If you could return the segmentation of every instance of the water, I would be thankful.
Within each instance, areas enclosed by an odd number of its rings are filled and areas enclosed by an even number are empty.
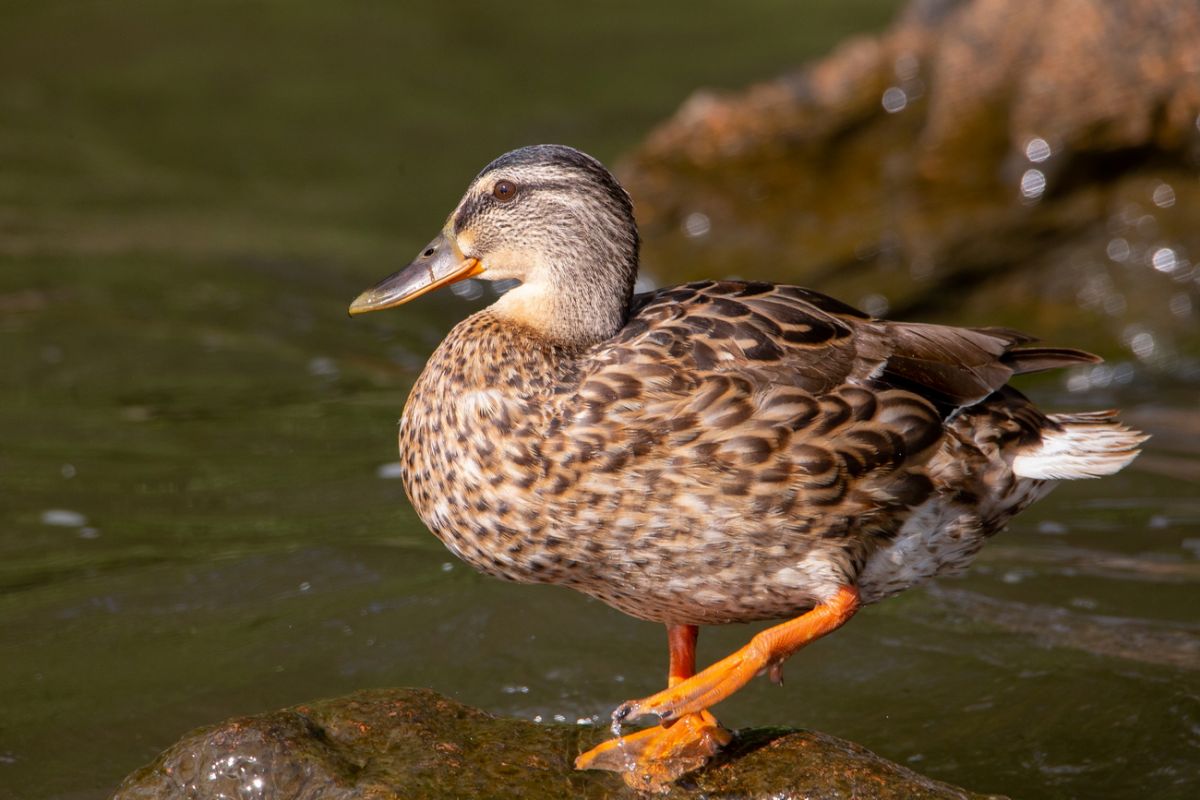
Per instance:
[[[0,521],[0,798],[102,798],[126,774],[198,724],[373,686],[424,685],[494,712],[530,718],[605,719],[616,705],[665,685],[665,632],[563,589],[502,584],[476,575],[444,551],[408,510],[393,467],[398,409],[425,356],[451,323],[479,305],[444,294],[394,312],[348,321],[346,303],[428,240],[475,169],[506,148],[534,141],[568,141],[611,161],[699,84],[736,85],[773,74],[888,15],[888,2],[789,4],[762,1],[695,14],[686,2],[570,11],[548,4],[519,19],[490,4],[371,6],[352,15],[315,2],[204,5],[187,10],[147,2],[23,4],[6,10],[0,47]],[[1102,482],[1066,485],[987,549],[970,575],[872,607],[789,662],[786,690],[759,679],[716,710],[728,726],[779,724],[818,728],[859,742],[934,777],[1016,796],[1180,796],[1200,778],[1200,685],[1196,647],[1200,546],[1195,391],[1146,377],[1097,396],[1067,392],[1067,375],[1031,384],[1037,397],[1060,409],[1119,403],[1157,436],[1140,468]],[[703,631],[698,659],[704,665],[746,643],[757,625]]]

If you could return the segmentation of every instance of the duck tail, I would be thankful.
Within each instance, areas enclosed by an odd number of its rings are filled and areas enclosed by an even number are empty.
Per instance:
[[[1079,365],[1100,363],[1102,359],[1095,355],[1078,349],[1053,347],[1018,347],[1007,351],[1000,360],[1012,369],[1014,374],[1026,374]]]
[[[1141,446],[1150,436],[1127,426],[1119,421],[1115,410],[1049,415],[1047,427],[1043,428],[1040,442],[1014,457],[1011,469],[1016,475],[1032,479],[1049,480],[1095,478],[1113,474],[1121,470],[1137,457]]]

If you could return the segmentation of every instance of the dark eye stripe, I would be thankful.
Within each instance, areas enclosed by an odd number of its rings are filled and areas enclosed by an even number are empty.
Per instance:
[[[456,234],[465,229],[484,208],[493,201],[492,195],[475,195],[468,198],[456,215],[454,221],[454,229]]]
[[[495,189],[493,184],[493,190],[473,195],[467,199],[455,217],[454,222],[455,233],[459,233],[470,225],[478,215],[490,206],[505,205],[511,201],[498,199],[494,193]],[[536,191],[545,189],[554,190],[569,191],[578,186],[569,182],[549,180],[540,182],[526,183],[521,183],[515,194],[519,198],[526,197]]]

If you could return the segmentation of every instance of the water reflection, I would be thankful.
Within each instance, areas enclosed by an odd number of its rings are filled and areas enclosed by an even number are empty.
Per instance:
[[[1169,208],[1175,205],[1175,193],[1173,189],[1169,184],[1163,183],[1159,183],[1154,189],[1152,197],[1154,204],[1160,208]]]
[[[1020,184],[1021,196],[1027,200],[1035,201],[1042,196],[1046,187],[1046,178],[1044,173],[1038,169],[1028,169],[1023,173]]]
[[[1167,273],[1173,273],[1180,266],[1177,261],[1175,251],[1168,247],[1162,247],[1153,251],[1151,258],[1151,263],[1154,269],[1160,272]]]
[[[887,87],[881,98],[881,103],[884,110],[891,114],[897,113],[905,109],[908,103],[908,98],[904,90],[897,86]]]
[[[1058,606],[1035,605],[1011,600],[999,601],[986,595],[949,588],[942,584],[935,584],[928,591],[932,597],[966,616],[1007,630],[1031,635],[1048,646],[1077,648],[1089,653],[1190,670],[1200,669],[1200,624],[1161,625],[1134,618],[1080,613]],[[1001,577],[1003,583],[1015,584],[1038,575],[1037,570],[1006,570]],[[1076,598],[1068,597],[1065,603],[1078,609],[1092,611],[1100,603],[1096,600],[1084,600],[1081,608]]]
[[[1133,381],[1136,371],[1132,364],[1127,362],[1115,364],[1104,363],[1091,366],[1076,368],[1069,373],[1066,379],[1066,389],[1073,393],[1087,392],[1096,389],[1104,389],[1114,386],[1126,385]]]
[[[708,234],[711,228],[711,221],[708,215],[698,211],[688,214],[685,218],[683,224],[683,228],[686,235],[691,238],[697,238],[702,237]]]
[[[41,521],[43,525],[63,527],[80,527],[86,525],[88,519],[82,514],[75,511],[64,509],[49,509],[41,513]]]
[[[403,474],[403,467],[400,461],[395,461],[382,464],[376,469],[376,476],[382,479],[393,480],[402,478]]]
[[[1181,318],[1190,316],[1193,312],[1193,305],[1190,295],[1180,292],[1172,295],[1169,301],[1169,308],[1172,314]]]
[[[1041,163],[1047,160],[1052,154],[1052,149],[1047,141],[1039,137],[1034,137],[1027,142],[1025,148],[1025,153],[1026,157],[1030,162],[1037,163]]]
[[[450,286],[451,291],[457,296],[465,300],[470,301],[477,300],[483,296],[484,291],[482,282],[474,279],[467,279],[455,283]]]

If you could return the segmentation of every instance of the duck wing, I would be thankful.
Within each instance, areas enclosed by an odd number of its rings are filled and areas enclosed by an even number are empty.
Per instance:
[[[920,470],[944,432],[936,407],[917,393],[880,382],[888,357],[887,326],[836,300],[805,289],[761,283],[703,282],[664,289],[636,298],[628,323],[617,336],[582,357],[574,390],[560,405],[559,426],[546,440],[549,457],[559,465],[557,487],[583,484],[598,497],[619,492],[695,504],[697,508],[846,529],[867,525],[864,515],[918,503],[930,492],[930,481]],[[820,507],[828,512],[798,521],[798,509]]]
[[[693,393],[711,377],[727,378],[757,397],[759,409],[780,389],[800,390],[814,397],[848,387],[860,387],[877,393],[897,388],[933,404],[943,417],[986,399],[1015,375],[1101,360],[1092,354],[1068,348],[1022,347],[1035,339],[1007,328],[971,328],[878,320],[838,300],[805,288],[764,283],[706,281],[661,289],[634,297],[628,322],[615,338],[596,349],[582,365],[580,386],[593,382],[584,394],[592,402],[631,398],[647,388],[656,394]]]
[[[635,297],[627,324],[614,338],[590,351],[579,362],[578,382],[563,403],[555,428],[559,463],[569,467],[584,464],[604,481],[635,468],[627,477],[646,481],[685,466],[690,480],[705,482],[730,495],[753,493],[755,485],[799,486],[805,502],[839,503],[849,512],[920,501],[929,488],[918,472],[944,434],[946,418],[1000,390],[1013,374],[1096,360],[1094,356],[1075,350],[1019,347],[1033,340],[1019,332],[996,328],[964,328],[877,320],[833,298],[800,287],[730,281],[710,281],[665,288]]]

